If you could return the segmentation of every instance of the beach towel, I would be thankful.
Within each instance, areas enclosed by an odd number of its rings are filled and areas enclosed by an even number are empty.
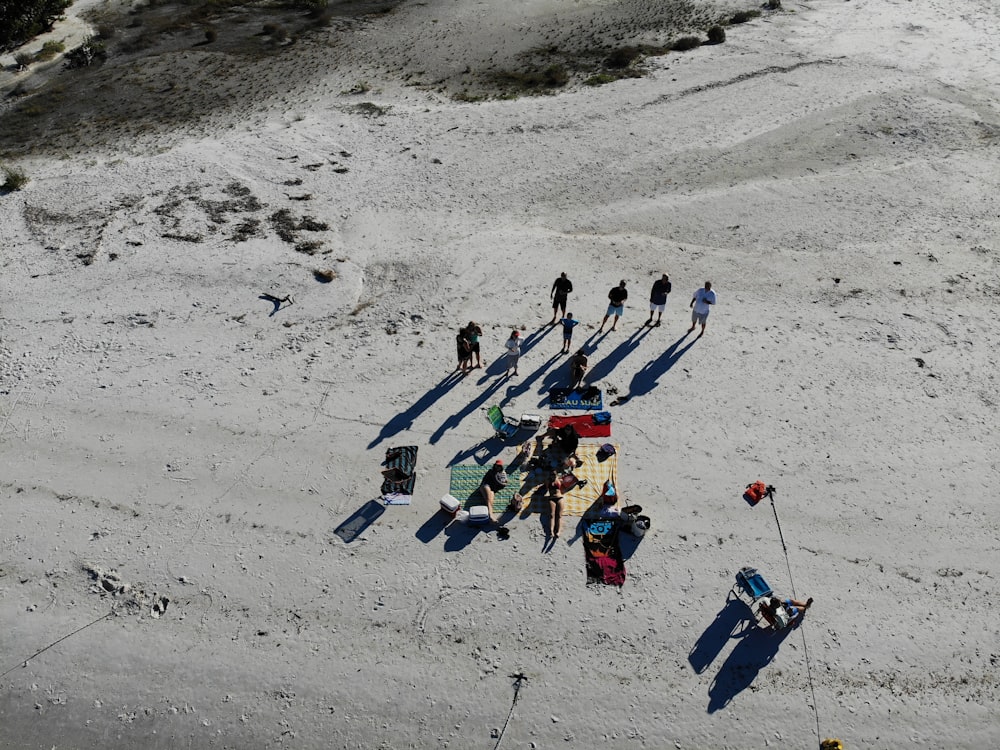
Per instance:
[[[577,455],[583,464],[573,469],[573,475],[586,483],[582,486],[577,485],[564,494],[562,514],[572,516],[596,517],[602,508],[598,500],[603,488],[603,483],[612,476],[617,476],[618,448],[614,455],[607,456],[603,461],[599,460],[600,445],[581,443],[577,449]],[[529,513],[549,513],[549,502],[544,493],[544,486],[549,469],[542,460],[531,461],[530,468],[522,473],[519,493],[524,496]],[[547,455],[559,463],[566,457],[562,452],[556,450],[546,451],[551,445],[550,441],[544,441],[538,456]]]
[[[475,505],[485,505],[485,499],[478,490],[483,478],[492,466],[471,465],[452,465],[449,489],[449,494],[456,498],[462,505],[466,509]],[[520,484],[520,475],[516,476],[510,475],[507,486],[494,495],[494,512],[500,514],[507,510]]]
[[[381,489],[381,494],[387,504],[410,504],[401,502],[397,498],[393,498],[394,502],[390,502],[389,498],[396,495],[412,495],[416,479],[415,470],[418,446],[404,446],[387,449],[383,472],[384,479]]]
[[[345,543],[349,543],[355,539],[385,512],[385,506],[376,500],[370,500],[335,529],[333,533],[341,538]]]
[[[619,541],[620,525],[617,518],[586,520],[583,536],[588,584],[600,583],[621,586],[625,583],[626,571]]]
[[[587,388],[576,389],[564,388],[553,388],[550,392],[549,407],[553,409],[580,410],[591,410],[600,411],[603,407],[602,394],[599,388],[592,386]]]
[[[554,415],[549,418],[548,423],[550,428],[558,429],[568,424],[572,425],[581,438],[606,437],[611,437],[611,423],[598,424],[594,420],[594,415],[588,414],[587,415],[569,416],[562,416]]]

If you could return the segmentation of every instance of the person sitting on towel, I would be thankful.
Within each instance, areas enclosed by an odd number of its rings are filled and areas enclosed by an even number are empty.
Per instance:
[[[478,489],[479,493],[483,496],[489,509],[491,521],[496,522],[496,518],[494,508],[494,503],[495,495],[506,487],[508,482],[508,477],[502,461],[498,460],[484,477]]]
[[[551,447],[563,452],[569,458],[579,459],[580,458],[576,455],[580,438],[576,430],[572,424],[567,424],[559,428],[550,429],[547,434],[552,440]]]

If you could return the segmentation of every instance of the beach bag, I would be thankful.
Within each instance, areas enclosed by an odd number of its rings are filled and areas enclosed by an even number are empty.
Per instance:
[[[759,480],[747,486],[743,497],[752,505],[755,505],[766,496],[767,496],[769,488],[764,482]]]
[[[593,423],[598,425],[611,424],[611,413],[606,411],[604,411],[595,413],[592,417]]]

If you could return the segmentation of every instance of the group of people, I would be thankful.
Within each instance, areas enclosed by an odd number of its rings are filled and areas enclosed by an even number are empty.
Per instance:
[[[553,313],[549,325],[561,324],[562,330],[562,353],[567,355],[571,351],[574,328],[581,322],[575,319],[572,312],[567,312],[568,297],[574,286],[564,271],[554,281],[550,291]],[[458,364],[455,371],[465,374],[482,367],[480,341],[483,331],[477,323],[472,321],[460,329],[456,338]],[[711,307],[717,303],[717,296],[709,280],[693,294],[689,307],[692,311],[690,333],[700,324],[700,335],[704,335]],[[643,325],[659,328],[672,286],[668,274],[664,273],[652,285],[649,304],[649,317]],[[606,324],[611,320],[611,331],[617,330],[617,324],[624,314],[624,309],[628,294],[626,280],[622,280],[608,292],[609,305],[597,333],[603,332]],[[505,344],[504,361],[506,367],[505,376],[517,375],[522,343],[520,332],[514,328]],[[576,353],[570,364],[571,377],[573,388],[581,383],[588,365],[586,351],[581,348]]]
[[[578,322],[573,317],[572,313],[567,313],[568,297],[574,287],[564,271],[553,283],[550,293],[553,311],[553,316],[550,325],[555,325],[561,313],[564,317],[560,320],[564,328],[564,341],[563,352],[568,352],[573,328]],[[705,331],[711,306],[717,304],[717,297],[710,281],[706,281],[703,287],[697,290],[693,295],[689,306],[692,311],[692,324],[688,332],[693,331],[697,325],[701,325],[701,336]],[[662,318],[672,286],[668,273],[664,273],[652,285],[649,301],[649,316],[644,325],[658,328],[662,323]],[[603,332],[606,325],[611,318],[611,331],[616,331],[619,320],[623,317],[625,304],[628,298],[627,284],[626,280],[621,280],[618,285],[612,288],[607,295],[609,303],[598,332]]]
[[[565,494],[574,488],[586,486],[587,481],[579,478],[572,472],[583,463],[577,454],[580,436],[572,425],[549,429],[542,437],[551,439],[545,452],[533,458],[535,463],[546,470],[546,479],[538,491],[549,501],[550,511],[548,518],[548,536],[555,539],[559,538],[564,507]],[[478,491],[489,511],[491,522],[499,526],[494,504],[496,495],[508,486],[509,478],[502,460],[498,460],[484,476],[480,484]],[[532,443],[527,442],[522,449],[522,458],[526,463],[532,460]],[[515,494],[511,508],[514,513],[521,511],[521,495]]]
[[[471,321],[464,327],[460,328],[456,338],[458,365],[455,370],[466,374],[475,369],[482,367],[480,344],[480,339],[483,334],[482,328],[475,321]],[[473,366],[473,359],[476,360]]]

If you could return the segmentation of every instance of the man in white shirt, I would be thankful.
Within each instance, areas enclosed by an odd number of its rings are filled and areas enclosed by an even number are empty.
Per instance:
[[[690,306],[692,309],[692,324],[687,333],[694,331],[696,325],[701,324],[701,332],[699,336],[704,335],[708,316],[710,311],[710,306],[716,304],[716,294],[712,289],[711,281],[706,281],[703,288],[699,289],[694,293]]]

